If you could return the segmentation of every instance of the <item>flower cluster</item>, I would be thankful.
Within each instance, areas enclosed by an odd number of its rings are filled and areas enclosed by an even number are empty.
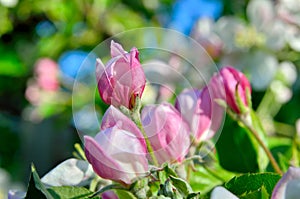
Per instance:
[[[181,94],[178,95],[174,106],[166,102],[155,105],[148,105],[144,106],[140,113],[140,97],[142,96],[146,81],[145,75],[138,57],[138,49],[132,48],[130,52],[126,52],[121,45],[112,41],[111,44],[111,55],[112,59],[104,66],[99,58],[97,61],[97,69],[96,74],[100,96],[104,102],[111,105],[108,109],[103,117],[100,132],[93,138],[89,136],[85,136],[85,152],[87,159],[91,164],[95,172],[103,178],[112,180],[120,183],[126,185],[133,183],[137,178],[146,176],[149,170],[149,162],[155,166],[160,166],[165,163],[181,163],[189,152],[189,148],[193,140],[197,144],[213,137],[220,127],[223,119],[223,108],[216,101],[216,99],[226,101],[229,107],[239,115],[249,104],[247,100],[247,92],[251,92],[250,84],[246,77],[241,73],[230,67],[226,67],[221,69],[220,73],[213,76],[209,85],[201,89],[184,90]]]

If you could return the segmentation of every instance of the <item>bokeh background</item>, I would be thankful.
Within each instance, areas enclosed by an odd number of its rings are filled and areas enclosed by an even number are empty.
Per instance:
[[[171,28],[191,37],[201,44],[219,67],[231,65],[243,71],[249,78],[253,87],[253,104],[258,113],[263,119],[264,126],[270,134],[285,137],[292,137],[299,132],[300,124],[298,120],[300,116],[299,104],[300,100],[300,81],[298,75],[300,67],[300,0],[243,0],[237,1],[219,0],[86,0],[65,1],[61,0],[0,0],[0,199],[5,197],[7,190],[13,188],[26,190],[31,161],[35,164],[41,177],[60,162],[72,156],[75,142],[81,143],[72,119],[72,89],[78,70],[90,51],[104,40],[118,33],[135,28],[150,27],[160,27]],[[107,106],[96,96],[98,112],[103,112]],[[84,116],[90,110],[84,109],[75,114],[81,114],[84,125],[90,121]],[[89,56],[92,65],[96,61]]]

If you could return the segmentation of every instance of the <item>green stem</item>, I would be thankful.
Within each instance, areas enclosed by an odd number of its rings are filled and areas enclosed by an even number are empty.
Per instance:
[[[153,163],[155,166],[159,167],[158,161],[157,160],[154,154],[154,150],[153,149],[146,133],[144,129],[140,118],[140,113],[138,112],[136,112],[132,114],[132,118],[135,123],[139,129],[140,129],[142,133],[146,143],[147,149],[149,153]]]
[[[234,113],[228,109],[227,108],[227,112],[234,120],[242,122],[245,127],[249,130],[257,141],[264,151],[269,159],[272,166],[276,172],[282,175],[283,173],[280,168],[274,157],[261,138],[260,138],[258,133],[254,127],[247,121],[246,117],[243,117],[243,115],[238,115]],[[258,117],[258,122],[259,122],[261,127],[260,119]],[[262,128],[261,128],[262,130],[264,129]]]
[[[299,167],[299,163],[298,150],[298,145],[300,144],[298,144],[296,139],[298,138],[294,138],[293,140],[292,147],[292,159],[291,161],[293,166],[298,167]]]
[[[263,141],[259,136],[257,132],[252,126],[253,125],[249,125],[245,120],[241,119],[241,120],[246,127],[248,128],[259,144],[263,149],[268,157],[272,166],[276,172],[282,175],[283,173],[280,168],[271,152],[267,147]]]
[[[145,140],[147,148],[148,151],[152,160],[152,163],[155,165],[153,166],[159,167],[158,161],[157,160],[154,154],[154,151],[146,133],[144,129],[142,124],[140,112],[142,105],[141,100],[139,96],[137,96],[135,100],[135,104],[132,110],[131,111],[130,116],[131,114],[131,118],[140,130]]]
[[[273,100],[274,102],[273,97],[273,95],[270,90],[271,89],[267,89],[267,90],[264,95],[256,111],[259,116],[262,116],[266,114],[268,115],[269,113],[269,109],[271,108],[270,105],[271,107]]]
[[[80,159],[87,160],[84,152],[80,144],[76,143],[74,146],[74,147],[80,156],[82,158]]]
[[[102,188],[93,194],[94,195],[89,196],[89,198],[93,198],[98,195],[106,191],[115,189],[122,190],[128,190],[128,189],[118,184],[111,184],[109,185],[108,185]]]

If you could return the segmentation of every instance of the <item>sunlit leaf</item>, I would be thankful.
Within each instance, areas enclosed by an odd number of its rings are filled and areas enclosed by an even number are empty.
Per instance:
[[[99,199],[101,198],[97,196],[93,197],[90,197],[93,193],[87,189],[83,187],[75,187],[64,186],[60,187],[53,187],[47,190],[50,192],[53,197],[53,199],[84,199],[88,198],[95,199]]]
[[[271,173],[254,173],[252,174],[245,174],[241,176],[237,177],[235,177],[225,184],[225,187],[231,192],[239,197],[248,198],[255,198],[254,196],[256,196],[256,198],[259,198],[263,195],[266,195],[266,191],[270,196],[272,193],[273,189],[278,181],[281,177],[279,174]]]
[[[42,183],[34,166],[33,164],[31,167],[31,175],[28,187],[27,192],[25,199],[37,198],[44,199],[53,199],[52,195],[51,195],[45,187],[43,183]]]

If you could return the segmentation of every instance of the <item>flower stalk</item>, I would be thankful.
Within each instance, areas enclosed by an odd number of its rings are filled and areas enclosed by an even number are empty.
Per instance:
[[[240,117],[239,118],[240,120],[245,126],[252,134],[255,138],[266,154],[269,159],[271,164],[274,169],[278,174],[282,175],[283,173],[280,168],[274,157],[271,152],[260,137],[256,129],[244,119]]]
[[[141,104],[141,100],[139,96],[137,96],[135,100],[135,104],[131,112],[131,118],[133,121],[137,126],[140,130],[144,138],[146,143],[147,149],[154,165],[154,166],[158,167],[159,165],[157,160],[154,154],[154,151],[146,133],[142,124],[140,112],[142,106]]]
[[[235,90],[236,97],[236,101],[237,99],[239,109],[240,109],[243,114],[239,114],[237,118],[238,118],[238,120],[242,122],[245,126],[252,134],[264,151],[269,159],[272,166],[277,173],[282,175],[283,173],[280,168],[274,157],[269,149],[260,137],[257,130],[253,127],[252,123],[253,117],[249,118],[250,112],[254,112],[250,109],[252,109],[252,105],[251,96],[249,88],[246,88],[246,92],[245,93],[248,106],[243,105],[241,98],[238,94],[238,87],[236,87],[236,92]],[[260,119],[256,117],[260,125],[258,126],[262,126],[261,125]],[[264,130],[262,127],[261,129],[264,131]]]

